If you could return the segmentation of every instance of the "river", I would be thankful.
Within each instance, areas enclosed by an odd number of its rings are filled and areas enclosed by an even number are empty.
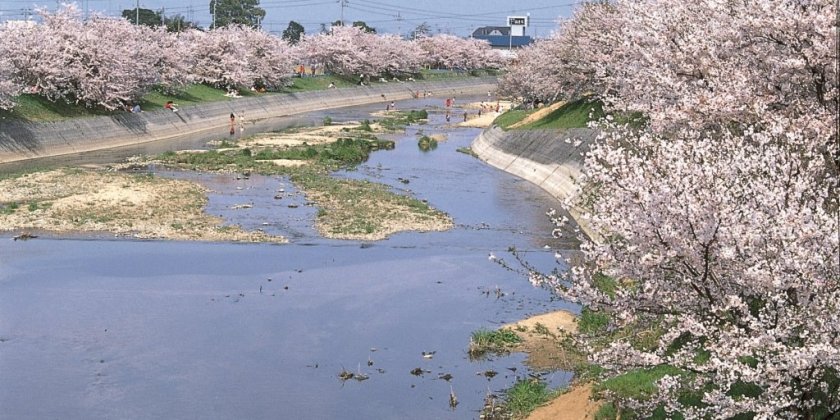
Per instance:
[[[0,235],[0,418],[124,419],[193,418],[199,419],[266,418],[301,419],[476,419],[486,394],[504,389],[529,372],[520,353],[471,362],[466,352],[471,332],[550,310],[577,308],[531,286],[524,277],[488,260],[488,254],[511,259],[506,250],[513,245],[541,270],[555,268],[554,252],[576,248],[576,242],[550,238],[551,225],[543,213],[558,204],[553,198],[531,184],[490,167],[455,149],[467,146],[480,130],[447,126],[442,113],[430,108],[430,122],[394,136],[396,150],[377,152],[355,170],[340,172],[338,176],[369,179],[409,192],[451,215],[457,227],[445,233],[402,233],[374,243],[320,239],[311,226],[315,213],[285,178],[256,176],[238,180],[230,175],[159,172],[164,176],[191,178],[212,188],[207,211],[234,223],[288,236],[292,242],[284,245],[115,240],[99,237],[50,237],[22,242]],[[368,118],[374,106],[313,113],[293,119],[295,124],[316,122],[329,114],[334,121]],[[416,145],[419,130],[428,135],[442,133],[448,136],[434,151],[421,152]],[[399,109],[433,107],[444,98],[397,102]],[[572,374],[557,371],[544,376],[554,387],[566,383]],[[339,380],[341,370],[369,374],[367,381]],[[277,188],[284,188],[293,201],[272,199]],[[253,203],[250,209],[231,210],[232,203]],[[450,390],[460,402],[454,409],[449,406]],[[479,374],[489,369],[500,373],[491,379]],[[99,152],[93,161],[119,156]],[[194,147],[198,141],[168,147]],[[425,373],[419,376],[409,373],[417,367]],[[450,382],[438,377],[450,373]]]

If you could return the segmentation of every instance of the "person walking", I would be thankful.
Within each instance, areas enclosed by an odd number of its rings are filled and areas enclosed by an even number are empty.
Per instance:
[[[231,137],[232,136],[235,134],[235,116],[232,112],[230,115],[229,133]]]

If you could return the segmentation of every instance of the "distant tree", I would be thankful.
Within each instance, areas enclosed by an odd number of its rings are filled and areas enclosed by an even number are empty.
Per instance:
[[[441,34],[437,35],[418,38],[415,42],[426,52],[426,64],[435,68],[465,70],[485,68],[499,68],[502,64],[502,59],[498,52],[491,49],[489,43],[483,40],[471,39],[465,39],[452,35]]]
[[[353,27],[356,27],[362,30],[363,32],[375,34],[376,33],[376,29],[367,25],[366,22],[362,21],[354,21],[352,24]]]
[[[282,35],[282,39],[286,40],[290,44],[294,45],[298,43],[305,31],[303,26],[297,22],[293,21],[290,21],[288,27],[283,31]]]
[[[197,23],[190,21],[186,20],[184,16],[177,14],[170,18],[169,17],[165,18],[166,27],[168,32],[179,32],[191,29],[198,29],[199,27]]]
[[[139,23],[137,19],[138,17],[137,9],[124,9],[121,14],[123,18],[134,24],[138,24],[150,27],[157,27],[162,25],[166,26],[167,31],[173,32],[177,32],[189,29],[199,28],[196,23],[188,21],[181,15],[175,15],[172,17],[165,17],[161,11],[154,11],[149,9],[139,8]]]
[[[430,25],[426,22],[424,22],[419,25],[410,33],[408,38],[415,39],[422,36],[430,36],[432,31]]]
[[[138,9],[124,9],[121,14],[123,18],[127,19],[130,23],[152,27],[161,26],[161,17],[160,13],[150,9],[140,8],[138,14]]]
[[[259,27],[261,21],[265,16],[265,10],[259,7],[259,0],[210,0],[209,5],[210,14],[213,15],[214,27],[221,27],[233,24],[248,26],[254,28]]]

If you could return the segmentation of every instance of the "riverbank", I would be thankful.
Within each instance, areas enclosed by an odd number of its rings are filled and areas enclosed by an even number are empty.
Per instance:
[[[483,131],[472,143],[471,148],[481,160],[492,166],[522,178],[540,187],[562,202],[577,196],[580,192],[576,181],[581,178],[583,157],[597,134],[594,130],[578,128],[559,130],[515,130],[505,131],[496,125]],[[510,326],[514,331],[518,331],[523,343],[516,349],[530,354],[528,363],[547,369],[570,369],[571,365],[568,356],[555,335],[558,331],[573,334],[576,330],[576,320],[573,314],[563,311],[559,311],[526,319]],[[562,394],[534,411],[528,416],[528,420],[559,419],[593,419],[601,404],[592,399],[592,387],[588,384],[575,384]],[[581,217],[580,210],[573,207],[568,211],[581,230],[590,238],[597,240],[598,236]],[[542,115],[552,112],[553,108],[547,108]]]
[[[597,135],[597,131],[587,128],[576,128],[561,130],[515,130],[505,131],[497,126],[492,126],[481,133],[470,146],[481,160],[492,166],[527,180],[540,187],[562,202],[577,196],[581,192],[576,181],[581,179],[583,158],[589,146]],[[582,231],[590,238],[597,238],[598,234],[592,230],[582,218],[580,208],[571,207],[568,211]]]
[[[394,83],[287,94],[273,94],[183,107],[177,112],[160,110],[135,114],[128,113],[50,122],[4,121],[0,129],[0,164],[153,142],[200,136],[226,137],[231,127],[230,114],[234,115],[234,129],[272,119],[312,111],[413,98],[417,92],[428,92],[439,97],[483,94],[496,88],[496,77],[473,77],[461,79]]]

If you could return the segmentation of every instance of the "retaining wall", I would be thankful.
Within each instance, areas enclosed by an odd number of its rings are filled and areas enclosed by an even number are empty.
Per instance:
[[[164,110],[134,114],[128,113],[86,118],[79,118],[53,122],[0,121],[0,163],[119,147],[212,132],[225,133],[229,124],[229,114],[244,115],[249,122],[312,111],[381,102],[383,94],[388,101],[412,98],[413,92],[431,91],[434,95],[440,97],[475,94],[482,94],[496,89],[496,77],[455,79],[442,81],[392,83],[287,94],[270,94],[183,107],[176,113]]]
[[[592,142],[597,136],[597,131],[587,128],[560,130],[516,130],[504,131],[496,125],[485,130],[473,141],[471,148],[481,159],[490,165],[538,185],[557,199],[562,201],[577,194],[578,188],[575,183],[581,176],[583,157]],[[568,211],[589,238],[597,239],[598,235],[582,220],[579,209],[573,208]]]

